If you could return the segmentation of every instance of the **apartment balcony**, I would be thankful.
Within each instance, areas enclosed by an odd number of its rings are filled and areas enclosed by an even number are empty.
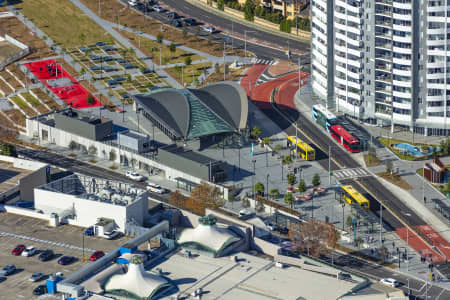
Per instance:
[[[391,18],[392,16],[392,11],[386,10],[376,10],[375,13],[377,15],[379,15]]]
[[[376,75],[375,80],[379,82],[382,82],[386,84],[392,84],[392,76],[389,74],[378,74],[380,75]]]
[[[391,73],[392,71],[392,65],[390,64],[377,64],[375,67],[376,71],[380,71],[387,72]]]
[[[388,0],[376,0],[375,2],[376,4],[380,4],[388,6],[392,6],[393,2],[392,4],[392,1]]]
[[[382,26],[387,28],[391,28],[392,26],[392,22],[386,20],[382,20],[378,19],[375,21],[375,25],[378,26]]]
[[[375,56],[376,59],[380,59],[388,61],[391,61],[392,59],[391,55],[389,54],[376,54],[376,58]]]
[[[378,42],[375,44],[375,48],[379,48],[383,49],[392,50],[392,43],[383,43]]]
[[[375,87],[375,91],[380,93],[391,95],[392,93],[392,86],[388,85],[384,86],[377,86]]]

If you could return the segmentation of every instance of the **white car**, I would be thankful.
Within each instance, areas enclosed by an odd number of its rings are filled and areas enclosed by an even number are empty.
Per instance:
[[[129,0],[128,3],[130,6],[137,6],[138,5],[138,1],[136,0]]]
[[[41,280],[44,276],[45,275],[41,272],[37,272],[35,273],[34,273],[30,276],[29,281],[35,282]]]
[[[104,232],[104,237],[109,240],[113,239],[119,236],[120,234],[120,232],[114,230],[112,231]]]
[[[152,9],[157,12],[160,13],[167,11],[165,9],[159,6],[154,6]]]
[[[239,211],[239,215],[240,217],[244,217],[252,215],[252,212],[246,209],[243,209]]]
[[[133,171],[127,171],[126,174],[127,177],[133,180],[138,181],[143,181],[144,179],[144,177],[138,173]]]
[[[22,252],[21,256],[28,257],[32,256],[36,254],[37,250],[34,246],[30,246],[28,247]]]
[[[216,31],[215,27],[209,26],[205,26],[207,27],[203,27],[203,30],[209,33],[215,33]]]
[[[162,188],[160,185],[152,183],[149,182],[147,186],[147,190],[151,191],[152,192],[162,194],[166,192],[166,189]]]
[[[390,278],[384,278],[380,280],[380,282],[386,285],[393,287],[397,287],[401,284],[399,282],[394,279]]]

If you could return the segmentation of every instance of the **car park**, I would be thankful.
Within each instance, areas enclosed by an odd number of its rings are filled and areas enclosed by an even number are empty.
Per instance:
[[[162,194],[167,192],[168,191],[160,186],[160,185],[149,182],[147,185],[147,190],[151,191],[152,192]]]
[[[11,252],[11,254],[17,256],[21,255],[24,250],[26,249],[25,245],[21,244],[17,245]]]
[[[23,251],[21,255],[25,257],[29,257],[35,255],[37,253],[37,249],[33,246],[30,246],[28,247]]]
[[[205,26],[207,27],[203,27],[203,30],[209,33],[215,33],[216,31],[215,27],[209,26]]]
[[[44,274],[41,272],[36,272],[34,273],[30,276],[29,281],[36,282],[41,280],[42,278],[43,280]]]
[[[401,284],[399,282],[392,278],[384,278],[380,280],[381,283],[392,287],[397,287]]]
[[[138,181],[143,181],[144,179],[144,177],[138,173],[133,171],[127,171],[126,173],[126,177],[127,177],[133,180]]]
[[[105,255],[103,251],[95,251],[90,257],[90,261],[95,261],[104,256]]]
[[[75,257],[71,256],[63,256],[58,260],[58,264],[63,265],[67,265],[72,263],[73,261],[74,263]]]
[[[188,26],[193,26],[197,24],[196,20],[193,18],[186,18],[185,20],[184,18],[184,23]]]
[[[54,254],[52,250],[48,249],[44,251],[39,255],[38,259],[41,261],[46,261],[50,260],[53,256]]]
[[[153,6],[152,9],[157,12],[160,13],[164,12],[167,10],[159,6]]]
[[[33,295],[37,296],[42,295],[45,293],[46,293],[46,285],[40,285],[36,287],[33,291]]]
[[[6,265],[1,271],[0,269],[0,275],[3,276],[8,276],[12,274],[16,271],[16,269],[15,265],[10,264]]]

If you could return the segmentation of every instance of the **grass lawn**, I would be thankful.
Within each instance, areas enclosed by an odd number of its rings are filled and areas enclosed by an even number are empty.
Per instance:
[[[1,78],[0,80],[0,90],[2,90],[3,94],[9,94],[13,92],[13,91]]]
[[[14,6],[17,8],[38,27],[42,30],[57,43],[65,47],[69,47],[81,44],[89,44],[101,41],[107,41],[112,40],[112,37],[80,10],[69,0],[29,0],[27,1],[18,1]],[[80,37],[80,33],[84,33],[84,39]],[[95,1],[97,5],[99,4]]]
[[[26,125],[26,117],[17,109],[9,109],[11,110],[7,110],[3,111],[14,123],[20,126],[25,127]]]
[[[417,157],[410,155],[406,154],[406,155],[394,149],[391,145],[394,145],[398,143],[407,143],[419,147],[423,145],[437,147],[438,145],[427,144],[415,143],[407,142],[400,140],[386,138],[380,137],[382,138],[378,138],[378,140],[391,150],[391,151],[401,159],[406,160],[412,161],[416,161],[425,160],[429,158],[428,156]]]
[[[410,185],[398,175],[394,173],[393,175],[390,174],[386,172],[380,172],[382,173],[377,173],[378,176],[403,189],[408,190],[412,189],[413,187]]]
[[[181,70],[183,69],[184,77],[183,79],[185,84],[189,85],[191,84],[193,80],[193,76],[194,76],[197,83],[197,78],[203,73],[205,68],[209,68],[213,64],[209,63],[202,63],[200,64],[190,65],[183,68],[180,67],[176,67],[167,69],[165,69],[166,72],[176,80],[181,83],[182,83],[182,75]]]
[[[22,93],[21,95],[30,105],[38,110],[41,114],[45,113],[49,111],[41,102],[32,95],[29,93]]]
[[[190,56],[192,61],[201,60],[206,59],[199,55],[186,52],[186,51],[176,48],[176,52],[170,52],[169,45],[162,44],[161,58],[163,65],[184,62],[186,56]],[[160,61],[160,44],[156,41],[145,38],[141,38],[141,47],[140,49],[146,56],[151,57],[154,63],[159,65]],[[139,46],[139,39],[138,35],[132,33],[126,32],[122,32],[122,36],[123,35],[128,38],[133,45],[137,47]]]
[[[35,111],[21,98],[17,96],[12,97],[8,98],[13,102],[20,108],[25,112],[28,117],[36,116],[37,115]]]
[[[364,159],[366,166],[366,167],[370,167],[377,166],[381,164],[381,162],[379,158],[375,156],[376,157],[368,157],[370,156],[366,154],[364,155]]]
[[[41,89],[37,88],[32,90],[35,95],[52,110],[59,110],[62,108],[59,104],[43,91]]]
[[[228,68],[228,72],[226,72],[226,76],[225,77],[226,81],[238,81],[242,75],[242,73],[244,70],[244,68],[234,69],[230,69],[229,66],[231,64],[227,64]],[[219,72],[214,72],[209,76],[208,76],[206,80],[202,85],[207,85],[208,83],[212,83],[219,82],[224,80],[223,71],[223,66],[222,64],[219,68]]]
[[[7,72],[6,71],[2,71],[0,74],[6,82],[8,82],[12,87],[16,89],[20,89],[24,87],[11,75]]]

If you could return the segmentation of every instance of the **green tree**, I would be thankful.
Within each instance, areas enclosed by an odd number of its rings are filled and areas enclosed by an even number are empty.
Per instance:
[[[74,140],[70,141],[69,145],[68,145],[70,150],[73,151],[77,149],[78,148],[78,144],[74,141],[72,141]]]
[[[127,77],[126,81],[129,83],[132,81],[132,78],[130,74],[128,74]]]
[[[217,0],[217,5],[218,9],[223,11],[224,9],[224,0]]]
[[[255,4],[253,0],[246,0],[245,4],[244,5],[244,16],[246,20],[252,21],[254,20],[255,10],[256,5]]]
[[[82,32],[78,35],[78,38],[81,44],[83,45],[86,38],[85,34]]]
[[[192,58],[190,56],[186,56],[184,60],[185,65],[187,66],[191,65],[192,62]]]
[[[257,182],[254,187],[255,192],[259,194],[259,195],[263,195],[264,193],[264,189],[265,189],[264,185],[260,182]]]
[[[254,138],[258,138],[261,134],[262,132],[260,128],[261,127],[259,127],[256,125],[255,125],[252,130],[251,134]]]
[[[161,32],[159,32],[156,36],[156,41],[160,44],[162,44],[163,40],[163,36]]]
[[[302,194],[307,191],[307,189],[305,181],[302,179],[300,179],[300,181],[298,185],[298,191]]]
[[[291,172],[287,174],[287,177],[288,183],[291,187],[292,186],[296,183],[296,178],[295,174],[294,174]]]
[[[289,192],[285,194],[284,198],[284,202],[287,204],[291,205],[291,209],[292,207],[294,202],[294,198],[292,194],[293,193],[289,193]]]
[[[17,157],[17,153],[16,148],[14,145],[6,143],[5,143],[1,145],[1,150],[0,154],[3,155],[8,156]]]
[[[291,156],[285,156],[283,159],[283,164],[290,164],[292,163],[292,159]]]
[[[172,42],[169,46],[169,50],[173,55],[176,51],[176,45]]]
[[[353,218],[351,216],[347,216],[346,221],[346,225],[348,228],[352,228],[353,224]]]
[[[280,194],[278,189],[274,188],[270,190],[269,193],[272,198],[273,199],[278,198]]]
[[[92,94],[89,93],[87,97],[86,102],[87,104],[92,105],[95,103],[95,99],[92,95]]]
[[[270,137],[266,137],[263,139],[263,143],[266,145],[271,145],[272,143],[272,139],[271,141]]]
[[[276,152],[280,152],[283,148],[284,147],[280,144],[276,144],[278,145],[275,145],[274,150]]]
[[[217,62],[214,66],[215,70],[215,73],[220,74],[218,73],[222,73],[220,71],[220,67],[218,63]]]
[[[321,183],[320,177],[319,174],[315,173],[317,174],[314,174],[312,181],[312,185],[315,187],[319,186]]]

